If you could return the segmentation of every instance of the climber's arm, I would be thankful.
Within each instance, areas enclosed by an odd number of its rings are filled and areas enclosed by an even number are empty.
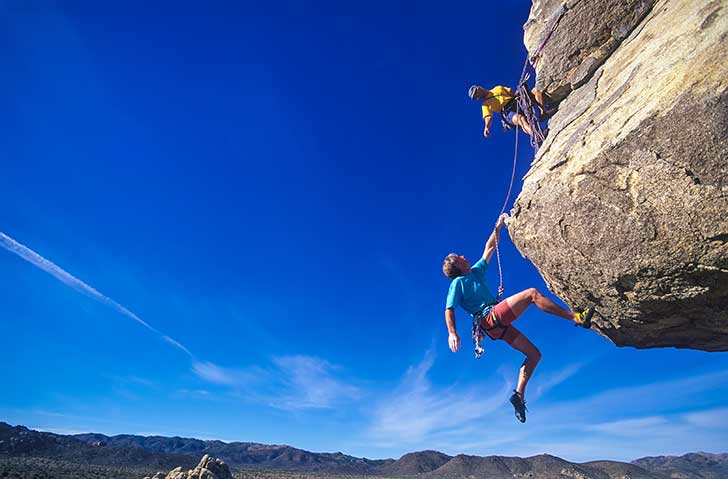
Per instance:
[[[449,346],[452,352],[457,352],[459,348],[460,340],[457,334],[456,325],[455,313],[453,308],[446,308],[445,313],[445,320],[449,335],[448,336],[448,340]]]
[[[498,219],[494,229],[486,243],[483,254],[483,259],[487,262],[489,262],[496,247],[498,243],[500,234],[500,230],[504,223],[504,221],[507,216],[506,214],[502,214]]]
[[[485,117],[484,118],[485,127],[483,133],[486,138],[489,137],[490,133],[490,127],[492,123],[492,115],[489,115]]]

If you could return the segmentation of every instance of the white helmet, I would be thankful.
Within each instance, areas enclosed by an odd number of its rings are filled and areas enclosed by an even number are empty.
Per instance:
[[[482,89],[482,87],[478,85],[473,85],[469,88],[468,93],[468,95],[470,99],[474,99],[474,96],[476,92],[478,89]]]

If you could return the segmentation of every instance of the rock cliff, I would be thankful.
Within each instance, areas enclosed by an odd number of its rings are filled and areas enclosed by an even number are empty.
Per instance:
[[[728,55],[728,0],[568,0],[534,0],[523,40],[532,55],[555,25],[554,31],[536,63],[538,85],[562,103],[550,123],[550,134],[529,169],[507,227],[519,251],[537,267],[551,290],[574,308],[594,302],[599,310],[594,329],[618,344],[642,348],[671,346],[716,351],[728,351]]]

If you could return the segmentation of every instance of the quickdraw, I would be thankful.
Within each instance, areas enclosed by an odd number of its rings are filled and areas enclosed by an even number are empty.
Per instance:
[[[474,343],[476,360],[480,358],[484,352],[484,349],[481,344],[482,339],[487,336],[492,340],[502,339],[506,332],[509,326],[503,326],[499,321],[493,310],[497,303],[487,305],[481,310],[473,314],[472,333],[472,338]],[[482,319],[491,316],[492,327],[482,327]],[[503,329],[499,337],[495,338],[487,333],[499,328]]]

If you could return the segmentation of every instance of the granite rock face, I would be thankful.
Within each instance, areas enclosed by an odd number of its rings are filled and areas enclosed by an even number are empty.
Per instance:
[[[525,43],[533,55],[555,21],[559,21],[536,66],[540,86],[562,101],[550,124],[550,134],[533,161],[508,222],[509,233],[520,252],[536,266],[552,291],[574,308],[593,302],[599,311],[594,328],[617,344],[642,348],[671,346],[716,351],[728,351],[728,54],[728,0],[575,0],[571,1],[535,0],[525,30]]]
[[[234,479],[229,468],[222,460],[213,458],[208,455],[204,455],[197,466],[193,469],[185,472],[182,467],[178,467],[169,472],[166,476],[160,472],[156,474],[151,478],[148,477],[144,479]]]
[[[535,0],[525,27],[524,41],[531,55],[535,55],[539,47],[547,40],[536,62],[538,87],[549,92],[554,99],[561,99],[580,86],[593,74],[628,36],[653,7],[655,0]]]

